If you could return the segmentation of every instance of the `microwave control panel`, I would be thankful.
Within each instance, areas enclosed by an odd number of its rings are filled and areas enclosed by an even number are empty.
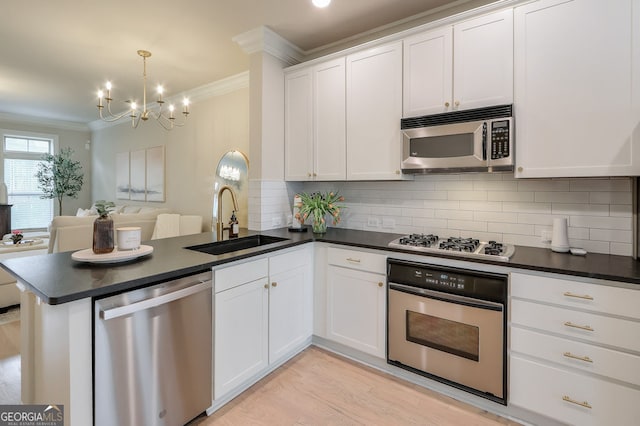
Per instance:
[[[491,122],[491,159],[494,160],[504,158],[508,158],[510,155],[510,135],[509,120],[501,120]]]

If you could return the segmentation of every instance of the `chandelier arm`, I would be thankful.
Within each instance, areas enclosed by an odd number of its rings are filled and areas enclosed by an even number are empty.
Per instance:
[[[103,114],[103,108],[99,108],[99,117],[104,121],[109,122],[113,122],[119,120],[124,117],[132,111],[129,110],[117,115],[115,115],[111,112],[109,106],[106,111],[110,114],[106,118]]]

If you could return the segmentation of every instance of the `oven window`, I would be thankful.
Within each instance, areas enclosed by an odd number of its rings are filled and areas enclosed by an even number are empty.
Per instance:
[[[444,158],[469,156],[474,155],[474,133],[464,133],[462,134],[434,136],[411,138],[410,143],[410,153],[411,157],[428,158]]]
[[[406,340],[415,343],[475,361],[479,361],[479,328],[474,326],[408,310],[406,312]]]

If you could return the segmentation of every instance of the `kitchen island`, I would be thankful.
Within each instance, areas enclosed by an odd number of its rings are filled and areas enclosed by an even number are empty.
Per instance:
[[[3,262],[3,267],[15,276],[23,290],[21,319],[25,332],[22,344],[23,362],[23,403],[64,403],[67,424],[91,424],[93,420],[92,372],[93,366],[93,303],[95,299],[203,272],[229,263],[253,258],[314,242],[401,254],[406,251],[387,247],[388,243],[400,235],[352,230],[331,229],[325,234],[291,233],[284,229],[260,232],[260,234],[287,239],[283,241],[219,255],[206,254],[184,248],[214,242],[214,234],[208,233],[144,242],[155,249],[150,256],[120,264],[85,264],[72,260],[70,252],[7,260]],[[481,266],[560,274],[603,280],[612,280],[629,288],[636,288],[640,281],[640,267],[637,261],[628,257],[592,254],[583,257],[557,253],[544,249],[518,246],[509,263],[479,259],[464,259],[468,264],[477,263]],[[418,255],[411,253],[415,256],[445,261],[456,259],[455,255],[440,254]],[[244,231],[241,237],[257,233]]]

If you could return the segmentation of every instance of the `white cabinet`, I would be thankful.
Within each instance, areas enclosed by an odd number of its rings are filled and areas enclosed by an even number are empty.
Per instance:
[[[310,247],[304,247],[295,251],[275,256],[269,257],[269,363],[272,364],[290,356],[292,351],[301,345],[312,335],[313,321],[313,291],[312,260]]]
[[[372,355],[382,358],[386,358],[386,338],[385,334],[386,314],[386,278],[385,273],[386,257],[382,255],[329,247],[328,256],[327,289],[327,323],[326,338]]]
[[[214,284],[215,288],[214,307],[214,399],[218,399],[261,371],[268,366],[268,304],[269,300],[268,283],[268,264],[266,259],[263,259],[214,271]]]
[[[640,406],[634,402],[640,400],[640,345],[636,337],[640,334],[640,291],[607,285],[582,282],[575,280],[511,273],[510,380],[509,404],[519,406],[569,424],[591,425],[608,424],[633,424],[640,415]]]
[[[510,8],[456,24],[409,37],[404,40],[403,116],[408,117],[504,104],[513,103],[513,14]]]
[[[285,74],[285,178],[292,181],[327,180],[344,180],[346,175],[346,144],[345,61],[343,57]]]
[[[640,175],[640,24],[640,0],[622,0],[611,2],[595,0],[541,0],[514,8],[514,68],[516,135],[516,177],[559,177]]]
[[[395,42],[376,47],[347,56],[346,70],[347,76],[346,88],[347,100],[347,180],[394,180],[403,178],[400,171],[402,152],[400,125],[400,120],[402,113],[402,42]]]
[[[313,297],[312,266],[311,246],[307,245],[293,251],[253,261],[233,265],[214,270],[214,322],[214,400],[219,400],[259,379],[269,368],[288,359],[303,347],[312,334]]]

